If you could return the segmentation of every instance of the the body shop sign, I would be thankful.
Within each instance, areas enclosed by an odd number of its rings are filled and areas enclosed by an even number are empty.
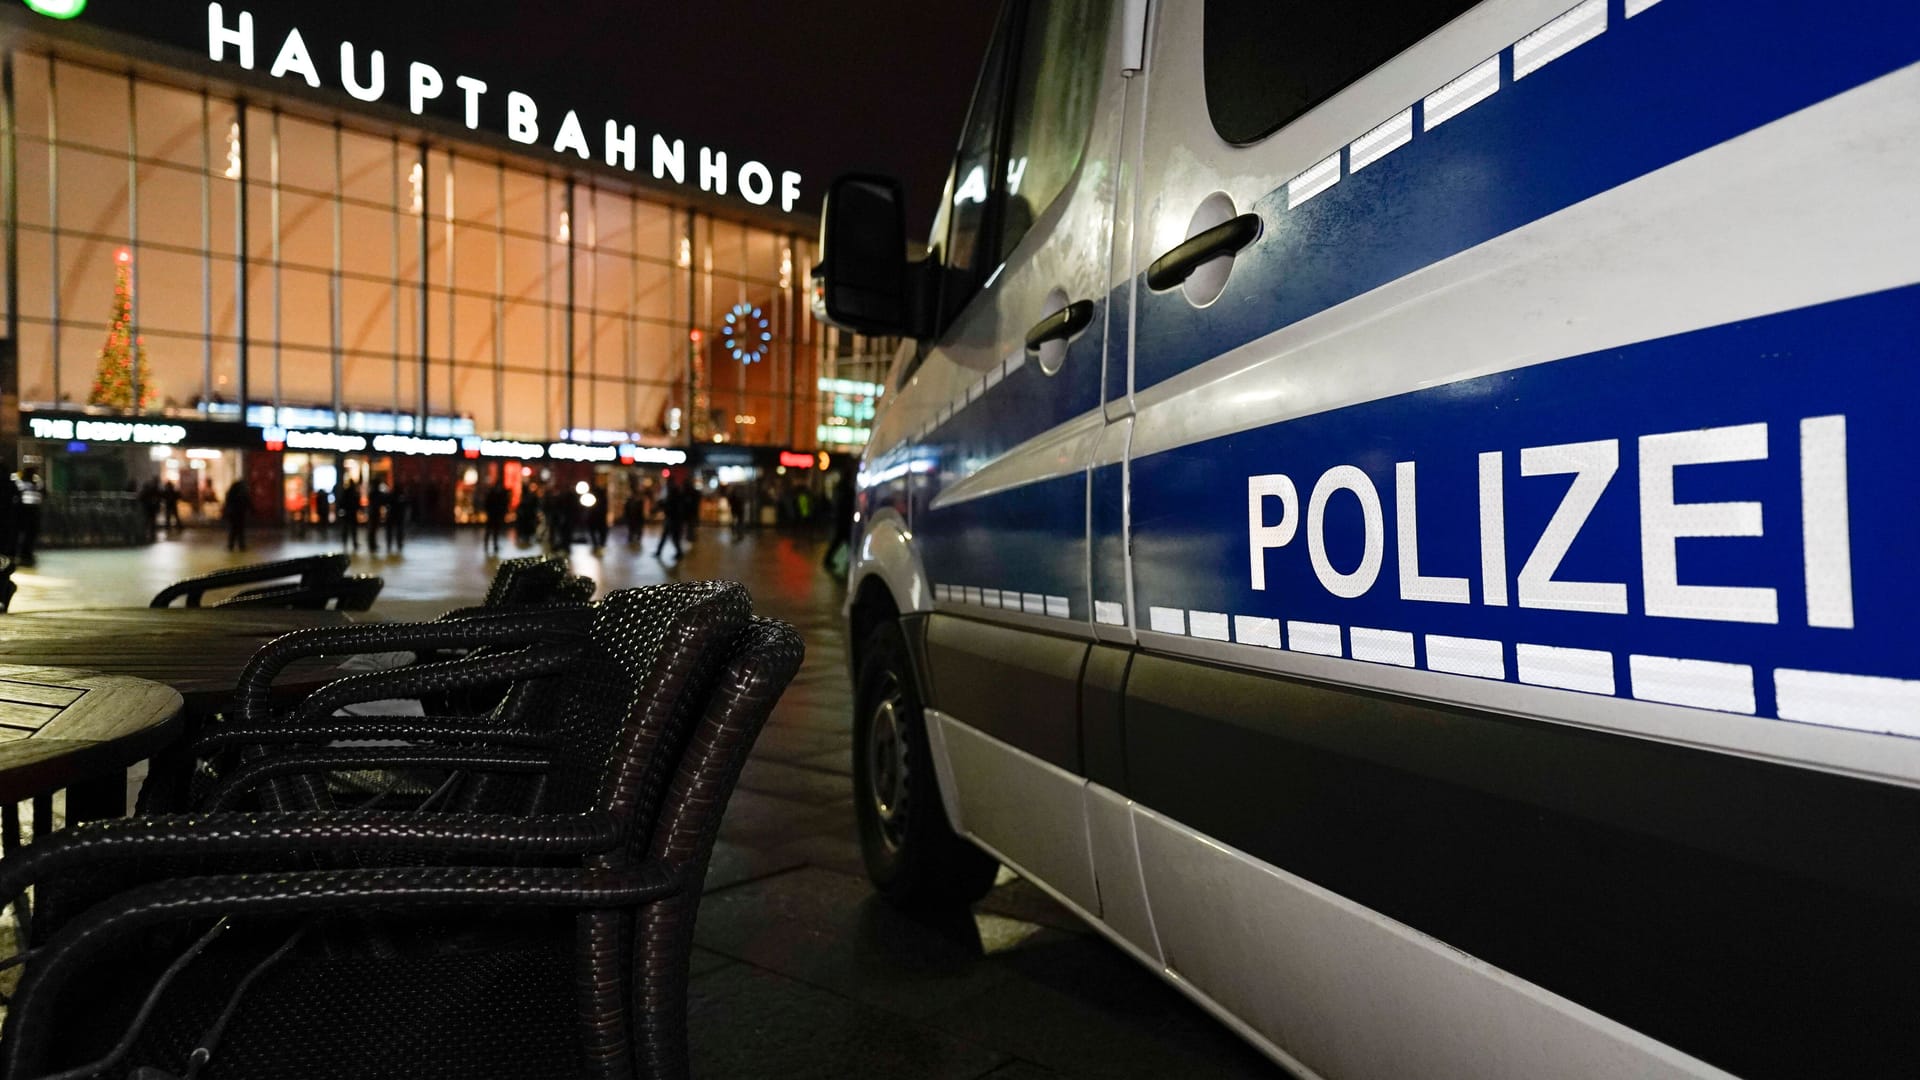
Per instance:
[[[345,93],[362,102],[404,105],[413,115],[444,112],[460,118],[468,129],[501,132],[514,142],[614,168],[722,196],[734,195],[757,207],[777,204],[783,212],[792,212],[800,197],[801,174],[775,170],[758,160],[733,158],[726,152],[657,133],[644,133],[617,118],[585,115],[515,89],[458,72],[445,72],[427,63],[399,58],[357,42],[310,39],[297,27],[267,26],[241,6],[214,2],[206,8],[206,55],[213,61]]]

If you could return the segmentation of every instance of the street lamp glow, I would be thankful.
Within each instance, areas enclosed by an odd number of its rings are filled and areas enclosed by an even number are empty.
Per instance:
[[[70,19],[82,14],[87,4],[87,0],[24,0],[27,6],[36,13],[56,19]]]

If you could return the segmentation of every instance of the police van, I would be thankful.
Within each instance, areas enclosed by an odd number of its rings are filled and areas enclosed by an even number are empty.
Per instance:
[[[902,903],[966,902],[1012,866],[1284,1066],[1322,1077],[1863,1076],[1920,1074],[1920,532],[1920,15],[1914,0],[1377,0],[1009,0],[985,59],[925,258],[910,260],[899,186],[880,176],[841,177],[827,200],[815,305],[842,328],[905,337],[860,474],[848,613],[855,650],[857,799],[866,861],[877,888]]]

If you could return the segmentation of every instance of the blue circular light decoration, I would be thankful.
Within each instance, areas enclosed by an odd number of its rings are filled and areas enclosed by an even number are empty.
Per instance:
[[[732,307],[723,319],[723,344],[733,358],[743,364],[752,364],[764,359],[772,341],[769,321],[762,309],[755,305],[740,303]]]

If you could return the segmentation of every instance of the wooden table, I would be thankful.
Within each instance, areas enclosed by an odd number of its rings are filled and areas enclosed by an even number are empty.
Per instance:
[[[265,609],[176,608],[158,609],[141,607],[39,611],[0,615],[0,663],[67,667],[148,679],[178,690],[190,715],[207,716],[228,706],[248,661],[264,643],[282,634],[307,627],[346,625],[356,620],[344,612]],[[358,669],[343,656],[307,659],[289,665],[275,685],[278,693],[302,694]]]
[[[4,804],[7,844],[18,842],[17,803],[30,798],[50,808],[53,791],[68,790],[67,816],[74,821],[125,813],[125,770],[168,744],[178,734],[183,704],[181,695],[169,687],[143,679],[56,667],[0,664],[0,804]],[[46,829],[45,817],[36,810],[36,827]]]

